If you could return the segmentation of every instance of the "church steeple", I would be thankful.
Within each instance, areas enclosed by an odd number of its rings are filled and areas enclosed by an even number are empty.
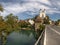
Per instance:
[[[45,18],[46,17],[45,10],[46,9],[41,9],[40,14],[39,13],[40,18]]]

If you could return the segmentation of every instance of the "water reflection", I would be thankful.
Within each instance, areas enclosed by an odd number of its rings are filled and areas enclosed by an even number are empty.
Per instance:
[[[17,33],[19,32],[14,32],[9,35],[7,39],[7,44],[5,45],[34,45],[34,44],[36,40],[34,36],[33,32],[29,31],[20,31],[22,32]]]

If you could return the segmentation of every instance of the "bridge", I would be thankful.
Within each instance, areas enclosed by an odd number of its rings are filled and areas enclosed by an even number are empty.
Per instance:
[[[43,31],[38,39],[34,45],[60,45],[60,27],[53,25],[47,25],[44,31]]]

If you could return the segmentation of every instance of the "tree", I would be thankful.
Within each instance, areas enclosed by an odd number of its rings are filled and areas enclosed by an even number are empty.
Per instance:
[[[6,26],[7,26],[5,22],[4,21],[3,17],[1,15],[0,18],[0,33],[1,41],[4,42],[0,45],[4,45],[6,40],[5,41],[6,35],[5,37],[6,32],[3,32],[6,30]]]
[[[55,20],[55,25],[59,25],[60,20],[59,18],[56,22]]]
[[[19,23],[19,26],[20,24],[21,28],[25,28],[29,26],[27,25],[30,25],[30,23],[28,22],[23,21],[25,20],[21,20]]]
[[[49,24],[49,19],[50,21],[49,16],[46,16],[44,19],[44,24]]]
[[[13,15],[12,13],[10,14],[9,15],[5,17],[5,20],[8,26],[9,25],[12,29],[12,31],[19,29],[20,29],[20,28],[17,21],[18,21],[18,17]]]
[[[5,25],[4,20],[2,16],[0,16],[0,33],[2,29],[3,30]],[[0,5],[0,12],[3,12],[3,8],[1,4]],[[1,15],[1,14],[0,13],[0,15]]]
[[[3,10],[4,10],[2,5],[0,3],[0,11],[3,12]]]
[[[2,5],[0,3],[0,16],[2,11],[3,13],[3,9],[4,10]]]
[[[59,22],[60,22],[60,19],[56,20]]]
[[[1,44],[4,45],[5,45],[7,40],[6,40],[8,35],[12,32],[16,30],[19,30],[20,28],[17,21],[18,19],[18,17],[13,15],[12,13],[10,14],[9,15],[5,17],[5,21],[1,15],[0,18],[0,29],[1,39],[3,43]]]

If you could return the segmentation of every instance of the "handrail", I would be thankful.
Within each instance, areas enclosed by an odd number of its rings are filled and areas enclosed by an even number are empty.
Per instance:
[[[38,45],[39,40],[41,39],[44,32],[44,29],[43,31],[36,42],[34,45]]]

